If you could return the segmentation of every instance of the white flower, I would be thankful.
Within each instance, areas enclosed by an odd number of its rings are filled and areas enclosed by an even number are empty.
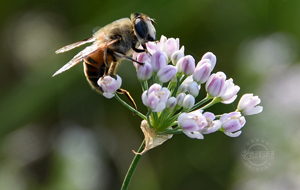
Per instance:
[[[238,109],[244,115],[252,115],[257,114],[262,112],[263,108],[262,106],[258,106],[256,105],[260,104],[261,100],[258,96],[253,96],[253,94],[244,94],[241,98],[238,104],[237,110]]]
[[[240,90],[240,87],[236,85],[233,82],[233,78],[232,80],[231,78],[227,80],[226,79],[225,84],[227,87],[225,94],[224,93],[221,97],[222,101],[221,102],[225,104],[229,104],[233,102],[236,99],[238,91]]]

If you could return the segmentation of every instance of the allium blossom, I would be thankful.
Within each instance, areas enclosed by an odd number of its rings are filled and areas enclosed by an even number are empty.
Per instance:
[[[151,63],[153,70],[153,72],[158,72],[158,70],[166,66],[167,64],[168,59],[166,53],[165,53],[160,50],[157,51],[153,54],[151,59]]]
[[[228,113],[221,113],[215,114],[205,110],[219,103],[230,104],[235,100],[240,89],[240,86],[234,84],[231,78],[227,80],[227,75],[223,72],[219,72],[211,74],[216,64],[217,58],[213,53],[209,52],[205,53],[195,66],[196,60],[190,55],[184,55],[184,46],[180,49],[179,38],[168,38],[161,36],[160,41],[146,43],[147,51],[140,53],[134,52],[132,57],[137,73],[137,77],[143,91],[141,95],[142,102],[147,108],[147,114],[140,113],[137,109],[136,103],[128,92],[124,90],[119,91],[127,96],[134,107],[131,106],[121,99],[116,92],[121,86],[122,80],[118,75],[114,76],[104,75],[97,82],[104,97],[109,98],[114,97],[130,110],[143,119],[141,123],[141,129],[145,137],[143,144],[144,150],[140,150],[135,153],[140,155],[172,138],[173,134],[178,134],[182,133],[191,138],[200,139],[204,139],[204,136],[216,132],[221,132],[230,137],[238,137],[242,132],[241,130],[244,126],[246,122],[245,116],[257,114],[263,111],[263,107],[258,105],[261,101],[258,96],[253,96],[253,94],[244,94],[241,98],[235,111]],[[136,156],[131,167],[136,167],[138,160]],[[130,177],[123,182],[130,182]],[[206,97],[199,101],[199,97]],[[202,83],[205,88],[201,88]]]
[[[185,134],[189,137],[192,138],[202,139],[204,138],[203,134],[209,134],[215,132],[220,129],[221,125],[222,124],[220,120],[215,120],[215,116],[214,114],[210,112],[206,112],[202,114],[202,110],[198,110],[188,113],[183,113],[179,115],[178,120],[178,126],[180,126]]]
[[[183,104],[182,105],[184,110],[188,110],[188,111],[194,106],[195,102],[195,98],[190,94],[189,94],[185,96],[183,100]]]
[[[261,112],[262,112],[263,108],[262,106],[257,106],[261,101],[259,97],[257,96],[253,96],[253,94],[244,94],[241,98],[238,104],[238,110],[244,115],[252,115],[257,114]]]
[[[225,85],[226,77],[225,73],[221,72],[216,72],[218,73],[213,74],[209,77],[207,82],[206,83],[206,90],[209,95],[213,97],[219,97],[223,96],[226,91],[227,87],[227,86]]]
[[[213,113],[209,112],[204,112],[206,113],[203,113],[204,118],[205,117],[208,124],[201,130],[202,135],[203,134],[209,134],[215,132],[220,129],[221,125],[222,124],[220,120],[215,120],[215,115]]]
[[[217,60],[216,56],[212,53],[210,52],[208,52],[204,54],[201,60],[207,59],[210,60],[211,66],[211,72],[213,70],[216,64]]]
[[[176,66],[175,68],[173,65],[167,65],[158,70],[157,75],[158,78],[161,83],[169,82],[176,74],[177,72]]]
[[[98,85],[102,88],[103,92],[103,96],[110,99],[110,98],[114,97],[114,93],[121,87],[122,82],[121,78],[117,75],[117,80],[110,76],[101,77],[98,81]]]
[[[160,43],[161,48],[166,54],[170,59],[172,55],[175,51],[179,50],[179,38],[173,39],[175,38],[168,38],[168,40],[165,36],[161,36]]]
[[[246,122],[245,116],[260,113],[263,107],[258,106],[261,100],[252,94],[246,94],[242,96],[235,111],[215,116],[214,113],[204,111],[217,103],[230,104],[236,100],[240,87],[233,83],[233,79],[228,79],[225,73],[221,71],[211,74],[216,64],[217,60],[216,56],[210,52],[205,53],[200,60],[196,60],[190,55],[184,55],[184,45],[179,50],[179,39],[162,37],[159,42],[149,42],[146,44],[148,52],[138,53],[133,53],[133,59],[145,64],[143,66],[135,63],[137,71],[137,77],[141,84],[143,90],[142,97],[142,102],[148,109],[147,115],[143,115],[137,111],[134,111],[143,118],[149,125],[152,129],[150,137],[152,138],[156,136],[155,132],[159,133],[159,135],[181,133],[185,133],[189,138],[203,139],[205,135],[220,131],[231,137],[235,137],[239,136]],[[98,82],[99,86],[104,90],[103,95],[108,98],[114,97],[116,91],[121,85],[121,80],[118,75],[116,80],[109,76],[104,76]],[[206,97],[197,103],[196,101],[201,93],[206,93]],[[206,88],[201,88],[202,83]],[[145,135],[148,132],[143,131]]]
[[[236,99],[238,91],[240,90],[240,87],[236,85],[233,83],[233,79],[229,78],[231,79],[226,80],[225,82],[225,86],[227,86],[227,88],[225,92],[221,97],[222,101],[222,103],[226,104],[230,104],[231,103]]]
[[[160,112],[164,110],[166,106],[166,103],[169,97],[170,93],[170,92],[167,88],[163,87],[156,83],[150,87],[148,91],[144,91],[142,95],[142,100],[144,105],[152,109],[153,112]]]
[[[230,113],[226,113],[221,116],[219,120],[221,121],[222,125],[222,127],[221,127],[225,134],[231,137],[235,137],[239,136],[242,132],[239,130],[245,125],[246,121],[244,116],[242,116],[240,112],[232,112]]]
[[[150,79],[153,73],[153,69],[151,64],[147,61],[145,61],[143,66],[139,66],[137,72],[137,78],[142,81],[144,81]]]
[[[183,57],[184,57],[184,49],[185,49],[183,45],[181,48],[181,49],[176,51],[172,54],[171,59],[173,65],[177,65],[178,60]]]
[[[179,59],[176,65],[178,72],[178,73],[182,73],[188,76],[193,74],[195,69],[195,59],[190,55],[188,55]]]
[[[193,79],[197,82],[201,84],[206,82],[208,79],[211,73],[211,61],[208,59],[202,59],[197,65],[193,74]]]
[[[197,111],[186,113],[185,112],[179,115],[178,120],[178,126],[180,126],[185,134],[189,137],[192,138],[202,139],[205,137],[201,134],[200,130],[202,130],[207,124],[206,118],[202,115],[202,110],[197,110]]]
[[[170,109],[174,109],[177,103],[177,101],[175,97],[171,97],[167,100],[166,104],[166,108]]]

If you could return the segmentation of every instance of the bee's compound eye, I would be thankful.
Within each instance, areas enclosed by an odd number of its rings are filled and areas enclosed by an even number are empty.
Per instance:
[[[148,29],[147,25],[142,19],[138,18],[135,21],[135,29],[138,36],[139,34],[139,37],[145,39],[148,34]]]

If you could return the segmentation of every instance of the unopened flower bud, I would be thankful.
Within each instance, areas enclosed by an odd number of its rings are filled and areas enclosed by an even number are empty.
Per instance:
[[[211,62],[211,72],[213,70],[216,64],[217,60],[216,56],[212,53],[210,52],[208,52],[203,55],[202,60],[205,59],[209,59]]]
[[[167,65],[158,70],[157,75],[158,78],[161,83],[169,82],[172,78],[176,75],[177,71],[176,67],[172,65]]]
[[[158,70],[166,66],[167,65],[167,61],[168,59],[166,54],[160,50],[156,51],[152,56],[151,59],[151,63],[153,70],[153,72],[158,72]]]
[[[186,95],[183,101],[183,106],[184,110],[189,110],[193,107],[195,103],[195,99],[194,96],[193,96],[189,94],[187,95]]]
[[[184,46],[182,46],[181,49],[176,51],[172,54],[171,59],[173,65],[177,65],[178,60],[183,57],[184,57]]]
[[[211,73],[211,64],[210,60],[206,59],[202,59],[204,60],[199,61],[197,65],[193,74],[193,79],[197,82],[201,84],[205,83],[208,79]]]
[[[181,107],[183,106],[183,101],[186,95],[185,93],[182,93],[178,94],[176,98],[177,102],[177,105]]]
[[[152,75],[153,71],[152,66],[147,60],[144,65],[139,67],[137,73],[137,77],[140,81],[144,81],[150,79]]]
[[[190,55],[188,55],[179,59],[176,66],[178,71],[178,73],[182,73],[186,75],[192,75],[195,69],[195,59]]]
[[[226,88],[227,88],[225,84],[226,77],[225,73],[221,72],[217,72],[217,73],[211,75],[206,83],[206,90],[209,95],[213,97],[221,97],[226,92]]]
[[[198,83],[194,81],[190,83],[189,83],[187,87],[188,92],[195,97],[197,97],[199,93],[200,89],[200,85],[198,85]]]
[[[166,108],[171,109],[175,108],[175,107],[177,103],[177,101],[175,97],[171,97],[167,100],[166,104]]]

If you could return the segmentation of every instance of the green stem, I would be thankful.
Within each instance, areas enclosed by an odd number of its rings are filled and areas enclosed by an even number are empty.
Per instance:
[[[176,96],[178,88],[179,88],[180,84],[180,77],[177,77],[177,81],[176,86],[171,96]]]
[[[147,117],[147,121],[150,126],[150,127],[154,128],[152,125],[150,118],[150,116],[152,112],[150,108],[148,108],[148,111],[146,117]]]
[[[208,108],[217,103],[221,102],[221,98],[217,97],[215,97],[211,102],[204,106],[199,109],[204,110]]]
[[[205,103],[209,100],[213,98],[214,97],[212,97],[207,94],[207,96],[203,99],[197,103],[192,107],[190,111],[192,111],[196,109],[200,106]]]
[[[131,164],[124,179],[121,189],[122,190],[127,190],[132,177],[135,170],[142,155],[139,154],[135,154],[134,159],[133,159]],[[138,149],[138,153],[139,153],[143,150],[145,142],[145,138]]]
[[[130,110],[139,116],[143,119],[146,120],[147,118],[147,117],[132,107],[122,100],[117,94],[116,92],[115,95],[115,96],[117,100]]]
[[[148,82],[146,81],[141,81],[141,84],[143,92],[147,90],[148,90]]]

